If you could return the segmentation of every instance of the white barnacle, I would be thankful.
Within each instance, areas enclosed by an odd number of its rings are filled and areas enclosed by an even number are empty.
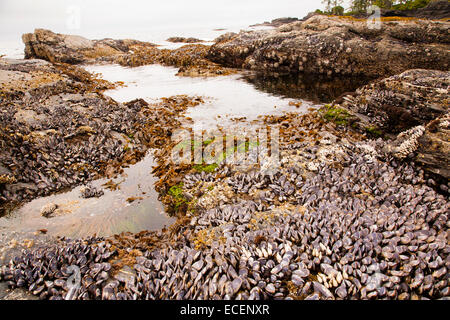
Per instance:
[[[418,139],[423,135],[425,131],[425,127],[423,125],[419,125],[399,134],[396,141],[402,141],[399,145],[391,149],[391,152],[393,156],[399,159],[403,159],[409,154],[416,150],[419,144]]]

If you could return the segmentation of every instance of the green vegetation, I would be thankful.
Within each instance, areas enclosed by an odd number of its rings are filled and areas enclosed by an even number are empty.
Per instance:
[[[322,0],[322,2],[325,6],[325,10],[324,13],[326,14],[341,15],[344,13],[344,9],[341,5],[343,4],[343,0]]]
[[[169,189],[168,193],[172,198],[174,201],[174,209],[177,211],[183,204],[187,203],[187,201],[183,194],[183,189],[182,191],[183,184],[181,181],[180,183],[173,186]]]
[[[331,14],[335,15],[339,15],[342,16],[344,13],[344,7],[340,6],[336,6],[331,9]]]
[[[218,166],[218,164],[217,163],[213,163],[211,164],[198,164],[193,167],[197,172],[203,172],[203,171],[207,173],[212,173]]]
[[[348,119],[350,115],[347,110],[335,106],[329,105],[325,105],[322,110],[322,114],[323,118],[327,121],[331,121],[337,124],[338,125],[345,125],[348,123]]]
[[[392,6],[392,9],[399,10],[413,10],[417,9],[422,8],[428,5],[432,0],[405,0],[403,1],[398,1],[401,3]]]
[[[379,128],[375,127],[366,127],[365,130],[366,128],[366,132],[369,136],[376,137],[380,137],[382,136],[382,132]]]
[[[215,138],[214,136],[213,138],[211,138],[207,140],[203,141],[203,145],[206,146],[207,146],[213,142],[214,142]]]
[[[377,6],[382,9],[399,10],[414,10],[422,8],[428,5],[428,4],[434,0],[352,0],[350,3],[350,7],[347,12],[343,12],[346,10],[342,7],[343,1],[339,0],[322,0],[322,3],[326,6],[324,11],[318,9],[314,12],[321,14],[346,15],[363,15],[367,14],[368,9],[373,5]]]
[[[168,194],[172,197],[173,201],[173,207],[176,213],[180,208],[182,208],[192,213],[195,213],[195,208],[198,200],[195,197],[190,201],[189,202],[183,194],[183,183],[181,182],[170,188]]]

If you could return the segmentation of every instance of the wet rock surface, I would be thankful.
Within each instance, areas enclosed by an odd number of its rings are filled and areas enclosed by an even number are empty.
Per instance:
[[[449,23],[442,21],[415,20],[395,21],[396,19],[382,20],[381,29],[369,29],[365,19],[357,19],[350,17],[332,17],[316,15],[306,20],[283,25],[275,30],[255,31],[243,31],[238,34],[232,34],[218,38],[208,54],[209,59],[229,67],[245,68],[254,70],[296,73],[335,75],[360,75],[375,77],[394,75],[413,68],[421,68],[447,70],[450,59],[448,51],[448,37]]]

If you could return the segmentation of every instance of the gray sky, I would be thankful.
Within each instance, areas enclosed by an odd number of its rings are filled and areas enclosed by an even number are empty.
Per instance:
[[[100,34],[113,26],[115,29],[130,30],[139,29],[144,30],[150,26],[154,28],[164,28],[168,26],[190,26],[219,27],[223,24],[228,25],[237,24],[251,24],[286,16],[301,17],[318,8],[323,8],[322,0],[178,0],[162,0],[155,1],[141,0],[11,0],[0,0],[0,37],[9,37],[31,31],[35,28],[47,28],[60,33],[76,33],[87,36]],[[74,11],[79,13],[80,28],[75,32],[68,26],[68,19],[73,16]]]

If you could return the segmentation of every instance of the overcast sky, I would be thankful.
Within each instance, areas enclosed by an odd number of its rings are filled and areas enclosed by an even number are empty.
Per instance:
[[[95,34],[112,27],[116,29],[144,29],[150,26],[163,28],[167,26],[194,26],[217,27],[241,24],[251,24],[286,16],[295,17],[302,17],[318,8],[323,8],[322,0],[162,0],[154,1],[142,0],[4,0],[0,0],[0,37],[32,31],[35,28],[46,28],[56,32],[65,33],[75,33],[84,35]],[[79,26],[78,32],[73,32],[70,19],[78,15]]]

